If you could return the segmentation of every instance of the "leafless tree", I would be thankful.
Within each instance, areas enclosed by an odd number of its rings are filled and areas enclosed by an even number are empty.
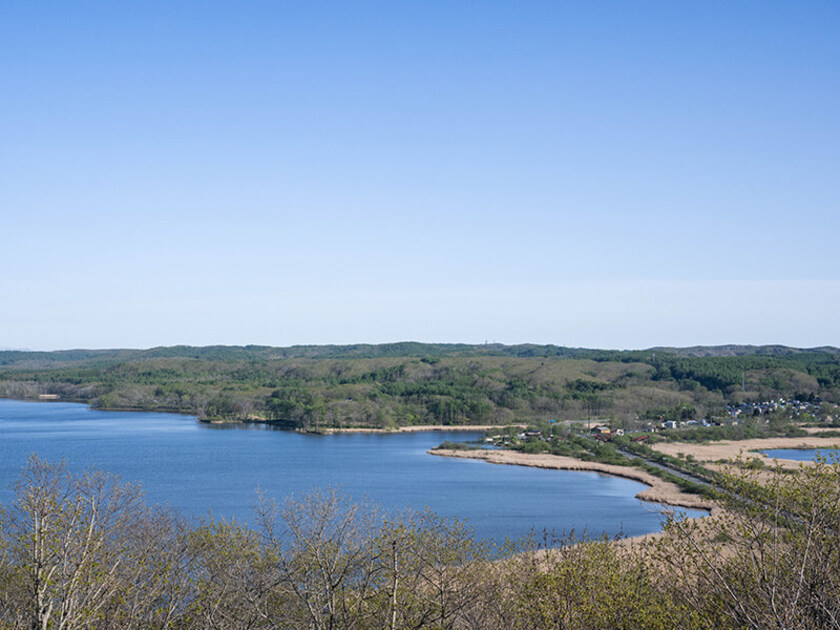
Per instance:
[[[20,572],[27,598],[25,609],[28,626],[34,630],[86,628],[104,610],[119,588],[118,574],[124,563],[130,561],[126,553],[130,547],[128,535],[142,511],[141,493],[136,486],[120,484],[115,477],[99,472],[89,472],[76,476],[69,473],[63,464],[51,465],[33,456],[25,469],[22,477],[15,485],[17,500],[7,515],[6,527],[11,560]]]
[[[139,487],[122,483],[114,476],[100,472],[70,473],[64,463],[51,464],[33,456],[15,486],[16,500],[3,514],[0,545],[0,622],[10,627],[43,630],[168,628],[183,615],[190,598],[189,560],[186,554],[186,536],[189,526],[169,510],[146,508]]]
[[[290,498],[281,503],[263,499],[258,510],[264,542],[274,562],[276,590],[287,601],[287,613],[294,609],[299,624],[304,620],[307,625],[295,625],[319,630],[363,628],[369,612],[369,603],[379,590],[384,572],[382,550],[373,543],[382,524],[382,516],[378,509],[355,502],[331,489],[315,491],[299,499]]]

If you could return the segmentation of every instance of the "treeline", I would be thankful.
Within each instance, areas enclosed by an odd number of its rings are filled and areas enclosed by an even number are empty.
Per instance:
[[[724,515],[695,521],[671,520],[662,537],[640,544],[543,538],[544,545],[528,540],[499,549],[474,538],[468,526],[427,513],[390,515],[327,490],[278,502],[261,497],[254,528],[230,521],[188,521],[172,511],[145,505],[139,489],[98,471],[73,476],[63,467],[32,458],[16,486],[16,500],[0,512],[0,630],[27,628],[75,630],[191,629],[377,630],[388,629],[515,630],[760,629],[813,630],[838,627],[840,616],[840,543],[835,530],[840,518],[840,467],[822,462],[795,475],[777,473],[764,484],[748,468],[724,479],[718,489]]]
[[[193,348],[184,346],[146,350],[74,351],[51,353],[0,352],[0,397],[35,398],[45,394],[106,408],[175,411],[221,420],[258,419],[299,427],[352,426],[389,427],[414,424],[493,424],[611,416],[622,419],[722,415],[726,402],[798,396],[840,403],[840,354],[831,351],[697,357],[648,351],[619,352],[525,345],[516,346],[400,343],[377,346],[303,346],[283,349],[258,346]]]
[[[657,355],[649,361],[655,372],[652,378],[659,381],[672,380],[677,382],[683,387],[699,387],[724,393],[740,387],[775,389],[787,383],[801,383],[805,388],[814,387],[831,389],[840,387],[840,355],[821,353],[801,353],[785,357],[755,356],[723,357],[682,357]]]
[[[417,357],[470,357],[483,356],[516,357],[592,358],[604,356],[604,351],[546,345],[526,344],[507,346],[500,344],[436,344],[413,342],[382,344],[320,345],[301,345],[282,348],[256,345],[240,346],[208,346],[204,347],[184,346],[160,347],[142,350],[119,349],[109,350],[73,350],[46,352],[22,351],[0,351],[0,365],[10,365],[26,367],[44,367],[83,361],[104,365],[127,361],[168,358],[196,359],[214,361],[258,361],[301,358],[316,359],[359,359]]]
[[[729,358],[749,356],[772,357],[806,362],[825,355],[836,358],[840,353],[840,348],[825,347],[806,350],[781,346],[717,346],[686,348],[660,348],[626,351],[573,348],[552,345],[524,344],[512,345],[494,344],[441,344],[410,342],[381,344],[325,345],[301,345],[286,347],[277,347],[253,345],[241,346],[175,346],[146,349],[124,349],[41,351],[0,351],[0,366],[41,367],[82,361],[99,365],[129,361],[166,358],[196,359],[212,361],[258,361],[301,358],[369,359],[373,358],[430,357],[474,357],[487,356],[521,358],[566,358],[608,361],[644,361],[655,355],[685,358]]]

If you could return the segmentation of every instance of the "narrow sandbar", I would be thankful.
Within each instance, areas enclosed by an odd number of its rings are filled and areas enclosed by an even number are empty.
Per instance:
[[[684,492],[675,484],[663,480],[645,471],[631,467],[584,461],[570,457],[546,454],[526,454],[511,450],[449,449],[429,450],[429,454],[447,457],[482,460],[494,464],[515,465],[558,470],[594,472],[625,478],[640,482],[650,487],[636,495],[637,499],[678,507],[711,510],[716,506],[711,501],[700,496]]]

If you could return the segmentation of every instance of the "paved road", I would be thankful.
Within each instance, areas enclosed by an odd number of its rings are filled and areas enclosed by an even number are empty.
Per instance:
[[[706,479],[673,467],[657,462],[623,449],[616,447],[616,450],[621,454],[631,459],[639,459],[647,463],[652,466],[669,473],[684,480],[699,484],[705,486],[710,487],[712,484]],[[583,436],[592,441],[598,441],[589,436]]]

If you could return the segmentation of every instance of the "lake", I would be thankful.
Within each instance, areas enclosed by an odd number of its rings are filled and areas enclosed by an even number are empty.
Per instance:
[[[759,451],[768,457],[773,458],[801,461],[812,461],[817,453],[821,453],[831,461],[833,457],[837,457],[837,449],[768,449],[768,450]]]
[[[50,461],[64,459],[71,470],[97,468],[118,474],[123,482],[141,482],[150,503],[168,504],[189,515],[233,518],[250,523],[258,488],[268,496],[279,498],[305,493],[314,488],[336,487],[351,497],[369,499],[389,510],[430,508],[441,516],[462,518],[474,527],[477,536],[503,542],[506,536],[516,540],[534,530],[586,532],[589,537],[620,534],[633,536],[659,530],[662,518],[659,506],[634,499],[634,495],[646,487],[638,482],[594,473],[537,469],[431,456],[426,451],[445,440],[466,441],[478,438],[478,434],[432,432],[385,434],[306,435],[255,424],[210,425],[176,414],[97,411],[80,404],[54,402],[44,403],[0,400],[0,503],[7,504],[14,497],[9,487],[33,452]],[[698,510],[681,510],[695,517],[704,514]]]

